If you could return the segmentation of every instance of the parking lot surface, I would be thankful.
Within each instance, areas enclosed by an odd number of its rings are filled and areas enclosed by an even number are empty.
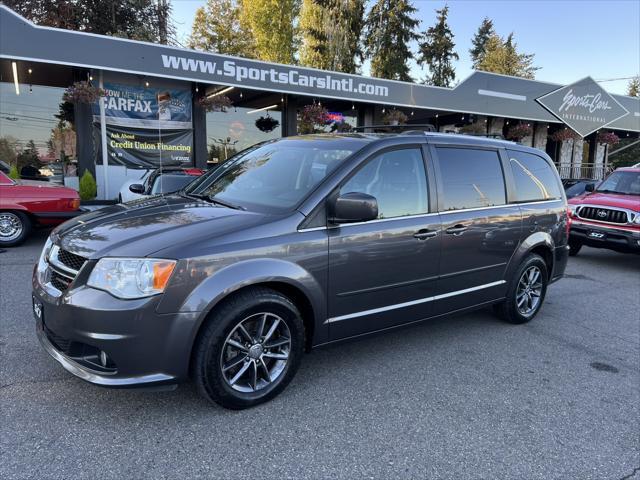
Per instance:
[[[0,252],[0,478],[277,478],[336,478],[605,479],[640,478],[640,257],[587,248],[569,262],[567,277],[551,287],[539,316],[530,324],[518,326],[502,323],[487,310],[429,322],[354,342],[318,349],[305,356],[300,372],[284,393],[273,401],[250,410],[234,412],[204,402],[189,383],[169,393],[102,389],[72,377],[38,346],[31,310],[30,275],[47,233],[37,233],[24,246]]]

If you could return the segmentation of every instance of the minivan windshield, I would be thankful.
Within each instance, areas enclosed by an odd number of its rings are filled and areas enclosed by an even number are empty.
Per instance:
[[[630,195],[640,195],[640,172],[636,171],[629,171],[619,170],[614,172],[599,185],[596,190],[597,192]]]
[[[224,205],[237,208],[278,213],[292,210],[346,158],[362,145],[360,142],[349,142],[318,138],[300,138],[271,142],[240,154],[185,188],[183,193]]]

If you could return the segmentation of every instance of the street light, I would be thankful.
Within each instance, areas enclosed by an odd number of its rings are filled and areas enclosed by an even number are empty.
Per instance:
[[[232,141],[231,142],[231,137],[227,137],[226,139],[219,138],[217,139],[213,139],[213,142],[221,144],[224,148],[225,158],[225,162],[228,158],[228,147],[230,146],[234,146],[237,142],[238,144],[238,140]]]

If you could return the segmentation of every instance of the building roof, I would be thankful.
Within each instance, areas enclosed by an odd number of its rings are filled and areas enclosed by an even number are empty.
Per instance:
[[[5,6],[0,5],[0,58],[65,65],[221,85],[371,103],[537,121],[555,123],[563,123],[558,117],[538,101],[563,87],[556,84],[477,71],[453,88],[436,87],[260,61],[88,33],[38,26],[20,16]],[[640,99],[621,95],[610,95],[611,102],[619,105],[622,116],[602,125],[608,128],[640,132]]]

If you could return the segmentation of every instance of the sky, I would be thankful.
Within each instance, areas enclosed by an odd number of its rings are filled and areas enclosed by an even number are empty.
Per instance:
[[[455,63],[457,82],[472,74],[469,52],[472,37],[485,16],[491,18],[498,34],[505,37],[513,31],[520,51],[535,54],[535,65],[541,67],[536,74],[536,79],[561,84],[568,84],[587,76],[601,82],[602,87],[612,93],[625,94],[629,77],[640,74],[640,0],[494,0],[490,1],[472,0],[414,0],[413,4],[418,10],[416,17],[421,21],[420,33],[435,23],[435,11],[447,4],[449,8],[449,25],[455,37],[456,49],[461,59]],[[204,4],[206,0],[171,0],[178,39],[182,44],[186,44],[196,9]],[[417,80],[424,79],[425,71],[414,63],[411,75]],[[366,63],[363,69],[364,74],[369,73]],[[414,53],[418,48],[413,44]]]

